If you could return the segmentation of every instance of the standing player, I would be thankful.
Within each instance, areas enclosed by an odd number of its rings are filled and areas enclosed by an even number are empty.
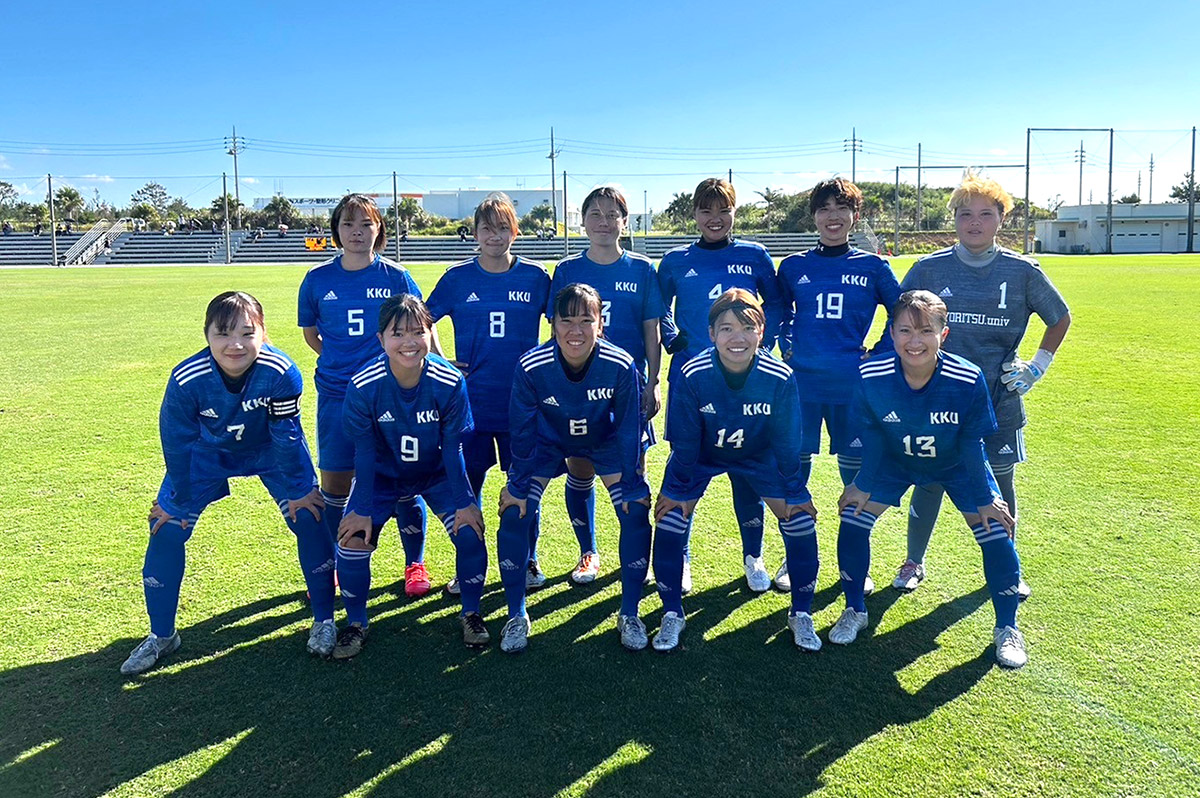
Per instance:
[[[864,441],[862,467],[839,501],[841,513],[838,554],[847,607],[828,634],[831,643],[850,645],[869,622],[862,590],[869,565],[869,537],[875,521],[888,506],[897,506],[910,485],[940,484],[961,512],[981,548],[985,576],[996,615],[994,635],[998,663],[1018,669],[1027,662],[1024,639],[1016,626],[1020,564],[1011,537],[1014,521],[999,495],[982,440],[997,430],[986,380],[974,363],[940,350],[949,332],[946,306],[935,294],[921,290],[902,293],[893,312],[892,334],[895,353],[876,357],[862,364],[852,412]]]
[[[672,384],[680,377],[682,365],[705,349],[708,341],[708,313],[714,300],[731,288],[742,288],[759,297],[766,315],[762,346],[769,351],[775,344],[782,312],[782,300],[774,264],[766,249],[760,244],[733,239],[732,230],[735,216],[736,194],[730,182],[711,177],[698,184],[693,196],[694,217],[700,232],[700,239],[693,244],[668,251],[661,259],[658,274],[662,298],[668,309],[672,309],[677,332],[673,330],[663,338],[668,351],[673,354],[668,378]],[[742,476],[730,472],[734,509],[740,529],[747,582],[751,590],[761,592],[770,589],[771,578],[762,561],[763,507],[761,500]],[[683,587],[685,594],[690,588],[690,564],[685,552]],[[671,428],[672,422],[669,411],[666,423],[666,438],[672,439]]]
[[[347,659],[361,652],[369,630],[366,607],[371,576],[370,561],[383,525],[394,515],[400,497],[421,495],[442,522],[456,547],[456,574],[461,586],[463,642],[470,646],[485,646],[491,639],[478,611],[487,562],[482,515],[468,482],[461,447],[462,437],[473,428],[465,378],[448,361],[431,352],[433,320],[424,304],[410,293],[388,297],[379,311],[378,339],[385,353],[354,375],[348,388],[344,412],[346,431],[353,443],[355,478],[346,513],[339,526],[337,558],[341,592],[349,623],[338,636],[334,659]]]
[[[970,173],[951,197],[948,205],[954,214],[958,244],[917,261],[902,281],[902,290],[926,289],[942,297],[949,309],[949,323],[955,327],[946,348],[979,366],[987,382],[999,426],[997,432],[986,439],[988,456],[1002,495],[1013,517],[1020,520],[1015,485],[1015,466],[1026,459],[1023,430],[1027,421],[1022,398],[1047,371],[1072,322],[1067,304],[1036,261],[996,245],[995,237],[1014,201],[997,182]],[[913,491],[908,520],[908,554],[893,584],[899,589],[914,590],[926,576],[924,559],[941,504],[943,491],[934,484]],[[1047,325],[1035,356],[1027,364],[1018,357],[1018,349],[1033,313]],[[1021,580],[1021,599],[1029,596],[1029,586]]]
[[[617,626],[623,646],[638,651],[647,645],[646,629],[637,612],[650,555],[649,488],[640,470],[642,428],[639,379],[630,354],[600,338],[604,329],[601,298],[590,285],[570,284],[555,294],[553,340],[524,354],[515,375],[510,408],[513,465],[500,499],[499,565],[510,617],[502,631],[500,648],[508,654],[525,650],[531,628],[525,605],[524,563],[528,555],[528,526],[549,480],[564,473],[566,457],[588,460],[609,492],[620,526],[619,552],[621,568],[622,600]]]
[[[789,256],[782,261],[778,272],[785,307],[780,334],[781,358],[792,367],[804,402],[802,407],[801,464],[806,483],[812,469],[812,455],[819,453],[822,421],[830,438],[830,452],[836,455],[843,486],[851,483],[861,464],[862,441],[849,424],[849,401],[858,378],[857,365],[867,356],[864,341],[879,306],[888,314],[899,295],[898,283],[887,261],[872,253],[850,247],[849,236],[859,217],[863,192],[853,183],[841,177],[820,182],[810,191],[809,208],[821,237],[816,248]],[[791,589],[786,560],[776,574],[776,586],[783,591]],[[886,333],[876,349],[891,349]]]
[[[475,210],[474,227],[480,255],[448,268],[432,291],[427,305],[435,321],[448,315],[454,324],[456,366],[465,373],[475,428],[463,438],[463,450],[468,477],[478,503],[482,500],[482,487],[488,470],[497,463],[506,473],[511,464],[508,408],[514,370],[521,355],[537,345],[542,315],[550,293],[550,277],[539,263],[513,255],[510,249],[518,233],[518,222],[514,207],[506,195],[499,193],[488,196]],[[546,578],[538,565],[536,550],[539,522],[535,517],[530,522],[530,556],[526,569],[526,587],[533,590],[544,585]],[[446,588],[452,595],[460,592],[457,579],[451,579]]]
[[[694,508],[712,478],[723,472],[740,477],[764,500],[779,521],[788,565],[797,576],[792,585],[788,626],[798,647],[812,652],[821,649],[810,612],[819,564],[815,528],[815,511],[800,468],[799,399],[791,368],[760,348],[766,324],[764,310],[751,292],[731,288],[719,297],[709,311],[709,336],[713,346],[687,362],[670,388],[669,401],[671,453],[655,510],[657,529],[654,548],[654,568],[664,609],[661,628],[653,643],[655,650],[670,651],[677,647],[685,624],[680,591],[684,557],[683,548]]]
[[[573,282],[594,287],[601,298],[601,315],[606,339],[631,355],[643,383],[641,411],[645,422],[643,440],[646,445],[653,444],[653,432],[649,422],[659,411],[661,403],[659,380],[661,349],[659,322],[665,312],[654,267],[647,257],[622,250],[620,238],[627,226],[629,214],[627,200],[618,188],[603,185],[588,194],[582,205],[584,228],[589,240],[588,249],[559,262],[554,273],[550,296]],[[586,459],[571,458],[567,462],[568,471],[564,494],[567,512],[579,542],[581,557],[570,577],[577,583],[594,581],[600,567],[595,534],[594,470]],[[553,321],[554,303],[547,303],[546,314]]]
[[[296,536],[300,563],[309,591],[314,619],[307,645],[309,652],[326,657],[332,651],[336,634],[333,617],[334,592],[332,544],[320,521],[323,504],[299,416],[299,400],[304,385],[299,368],[282,352],[267,343],[263,310],[257,299],[243,292],[223,292],[208,304],[204,328],[208,346],[174,368],[164,396],[159,421],[166,473],[149,515],[150,535],[143,566],[143,586],[152,631],[120,667],[123,674],[141,673],[181,646],[175,624],[179,595],[185,567],[185,545],[205,507],[229,494],[229,477],[258,475]]]
[[[419,298],[423,295],[405,268],[379,256],[387,242],[381,214],[371,198],[361,194],[347,194],[333,210],[331,225],[333,240],[343,251],[341,255],[308,271],[299,289],[298,318],[306,342],[318,355],[316,372],[318,452],[322,494],[326,504],[326,521],[331,537],[335,537],[353,477],[353,445],[345,434],[342,421],[342,408],[349,380],[365,364],[380,354],[379,342],[371,328],[385,299],[394,295],[411,294]],[[396,511],[406,560],[405,591],[411,597],[424,595],[431,587],[424,561],[425,522],[423,506],[411,497],[404,497]]]

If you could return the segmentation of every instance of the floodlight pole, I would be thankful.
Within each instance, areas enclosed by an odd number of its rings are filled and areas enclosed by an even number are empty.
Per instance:
[[[225,253],[225,264],[231,263],[230,234],[229,213],[229,209],[227,187],[227,174],[223,171],[222,176],[223,226]]]
[[[1108,170],[1108,189],[1106,222],[1106,250],[1107,254],[1112,254],[1112,247],[1113,201],[1113,152],[1115,132],[1113,128],[1109,129],[1110,140]]]
[[[241,210],[238,165],[239,142],[236,133],[236,126],[232,126],[232,131],[231,148],[229,152],[233,157],[235,185],[235,202],[237,217],[237,227],[241,230],[242,224],[242,217]]]
[[[1025,170],[1025,197],[1026,213],[1024,223],[1023,254],[1029,254],[1030,250],[1030,221],[1028,211],[1030,200],[1030,177],[1031,169],[1030,165],[1031,139],[1032,128],[1027,128]],[[1081,176],[1082,174],[1082,163],[1081,165]]]
[[[922,166],[922,145],[918,143],[917,164],[916,206],[916,222],[915,229],[919,233],[923,226],[921,222],[923,214],[922,210],[922,182],[921,178]]]
[[[901,215],[900,192],[900,166],[895,166],[895,206],[894,239],[894,250],[893,254],[898,255],[900,252],[900,227]]]
[[[52,177],[47,173],[48,199],[47,203],[50,211],[50,221],[52,248],[52,265],[58,267],[58,251],[57,240],[56,217],[53,199]]]
[[[649,212],[648,209],[648,191],[644,189],[644,208],[642,228],[644,243],[648,235],[648,228],[649,224],[648,217]]]
[[[552,222],[554,230],[557,234],[557,210],[556,187],[555,183],[556,177],[556,158],[557,154],[554,143],[554,130],[551,126],[550,133],[550,153],[548,157],[551,161],[551,168],[552,190],[551,196],[552,216]],[[564,216],[565,214],[565,204],[564,206]]]
[[[1196,181],[1195,168],[1196,138],[1196,127],[1193,126],[1192,131],[1191,154],[1191,170],[1188,189],[1188,201],[1189,205],[1187,235],[1187,242],[1186,251],[1190,253],[1194,252],[1194,247],[1193,238],[1195,218],[1195,185]]]
[[[564,252],[566,256],[570,256],[569,233],[569,218],[567,208],[567,171],[563,170],[562,176],[563,188],[564,232]]]
[[[397,179],[397,173],[393,171],[393,204],[394,222],[395,258],[398,263],[400,260],[400,222],[398,202]]]

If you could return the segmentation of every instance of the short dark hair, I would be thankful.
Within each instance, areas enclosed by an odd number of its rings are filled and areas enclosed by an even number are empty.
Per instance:
[[[207,306],[204,327],[205,335],[211,327],[220,332],[227,332],[238,319],[244,316],[254,325],[263,330],[265,337],[265,318],[261,303],[254,297],[246,292],[236,291],[226,291],[214,297]]]
[[[714,328],[718,319],[728,311],[732,311],[740,322],[752,324],[760,329],[765,329],[765,314],[759,301],[754,295],[745,289],[737,288],[731,288],[720,295],[711,307],[708,315],[709,327]]]
[[[891,313],[892,325],[896,324],[902,313],[908,313],[915,324],[928,320],[943,328],[947,327],[948,313],[947,306],[939,296],[927,290],[910,290],[901,294]]]
[[[365,194],[352,193],[343,197],[332,212],[331,225],[332,236],[336,246],[342,247],[339,232],[340,222],[343,215],[355,210],[371,219],[378,225],[379,231],[372,247],[375,252],[382,252],[386,245],[386,226],[383,221],[382,215],[373,199]]]
[[[600,319],[602,303],[599,294],[592,286],[582,283],[572,283],[559,290],[555,297],[554,302],[555,318],[579,315],[583,312],[590,312]]]
[[[494,192],[486,197],[475,209],[473,220],[473,230],[477,230],[481,224],[486,222],[496,228],[507,225],[513,233],[519,232],[519,224],[514,205],[509,197],[502,192]]]
[[[858,213],[861,209],[863,198],[863,193],[854,183],[842,177],[836,177],[819,182],[811,191],[809,199],[809,212],[814,215],[819,208],[823,207],[830,198],[834,199],[837,204],[849,207],[853,212]]]
[[[390,296],[384,302],[379,311],[378,324],[378,331],[382,336],[389,328],[396,329],[404,329],[408,321],[416,322],[422,329],[432,330],[434,323],[431,313],[421,299],[412,294],[405,293]]]
[[[720,208],[728,207],[732,208],[736,207],[736,193],[732,183],[720,178],[708,178],[697,186],[693,195],[693,211],[716,206]]]
[[[621,191],[614,186],[599,186],[591,191],[585,198],[582,205],[581,215],[586,216],[590,206],[599,199],[604,198],[611,200],[618,208],[623,218],[628,219],[629,215],[627,200]]]

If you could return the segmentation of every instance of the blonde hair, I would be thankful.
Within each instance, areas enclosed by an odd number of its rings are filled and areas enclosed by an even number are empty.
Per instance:
[[[980,197],[990,200],[998,209],[1002,215],[1008,215],[1014,207],[1014,202],[1010,194],[997,182],[989,178],[985,178],[969,169],[962,183],[953,192],[948,203],[949,211],[954,212],[974,199]]]

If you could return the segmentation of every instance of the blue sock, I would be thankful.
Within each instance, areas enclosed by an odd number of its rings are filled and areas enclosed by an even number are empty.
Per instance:
[[[622,510],[621,487],[615,483],[609,490],[620,527],[619,548],[622,588],[621,615],[637,615],[650,555],[652,534],[649,516],[649,507],[638,502],[629,502],[627,512]]]
[[[811,476],[812,468],[812,453],[802,453],[799,460],[800,466],[800,476],[802,485],[807,485]]]
[[[406,566],[425,561],[424,553],[426,534],[426,507],[422,498],[418,497],[401,497],[394,508],[402,546],[405,554]]]
[[[839,472],[843,486],[847,486],[853,481],[861,467],[862,460],[861,457],[854,457],[839,454],[837,457]]]
[[[1018,588],[1020,577],[1020,563],[1014,544],[1001,525],[993,520],[986,530],[982,522],[971,529],[982,550],[985,579],[994,605],[997,627],[1011,626],[1016,628],[1016,615],[1019,602]]]
[[[526,615],[526,587],[525,580],[526,570],[525,566],[529,555],[528,543],[529,537],[528,526],[533,519],[532,515],[536,510],[538,502],[528,498],[526,516],[520,517],[518,507],[510,507],[502,514],[497,535],[497,551],[500,575],[504,590],[510,618]]]
[[[791,612],[810,612],[817,583],[819,565],[815,521],[808,513],[801,511],[785,520],[780,521],[779,525],[783,538],[786,560],[791,578]]]
[[[676,508],[670,511],[657,525],[653,538],[653,554],[655,575],[658,589],[664,612],[674,612],[683,617],[681,585],[683,566],[684,552],[689,522],[683,516],[682,511]]]
[[[910,506],[907,527],[907,559],[923,564],[929,542],[940,511],[944,490],[938,486],[918,486],[913,489],[910,499]]]
[[[463,613],[478,612],[486,576],[487,560],[487,551],[485,545],[473,528],[465,527],[455,534],[450,535],[456,550],[456,575],[461,591],[460,595]],[[440,517],[448,533],[453,529],[455,513],[451,512]],[[520,573],[524,578],[524,569]]]
[[[345,511],[348,500],[348,495],[330,493],[322,490],[321,495],[325,504],[322,519],[330,540],[331,545],[336,545],[338,535],[337,531]]]
[[[852,509],[848,508],[842,511],[837,544],[839,569],[841,574],[841,581],[847,606],[859,612],[865,612],[864,583],[869,570],[870,560],[870,534],[878,517],[864,510],[856,517]]]
[[[193,516],[187,530],[183,530],[178,522],[174,520],[163,525],[158,532],[150,537],[145,556],[142,574],[145,600],[152,633],[160,637],[169,637],[175,633],[175,623],[180,591],[185,568],[185,545],[196,522]]]
[[[762,501],[748,481],[741,477],[730,473],[734,510],[738,523],[741,537],[743,557],[748,556],[758,557],[762,556],[764,508]]]
[[[307,510],[301,510],[297,515],[297,520],[292,522],[284,515],[285,521],[296,537],[299,561],[309,593],[314,620],[319,621],[331,620],[334,616],[334,580],[335,562],[334,545],[329,541],[325,524],[318,520]]]
[[[365,628],[368,624],[367,611],[366,607],[371,583],[371,551],[347,549],[339,545],[336,549],[337,572],[343,604],[345,608],[348,622],[358,624]]]
[[[595,531],[595,505],[594,476],[583,480],[568,473],[564,492],[565,506],[582,554],[597,551]]]

